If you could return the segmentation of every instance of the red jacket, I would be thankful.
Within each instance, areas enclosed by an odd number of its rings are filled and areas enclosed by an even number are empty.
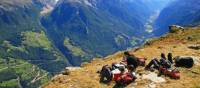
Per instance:
[[[113,74],[114,77],[113,78],[114,81],[122,81],[126,83],[129,83],[135,80],[137,78],[135,76],[128,72],[124,72],[126,73]]]

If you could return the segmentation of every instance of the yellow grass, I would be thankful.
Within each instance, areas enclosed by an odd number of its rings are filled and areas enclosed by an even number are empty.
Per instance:
[[[139,57],[145,57],[148,59],[147,62],[152,59],[155,58],[159,58],[160,54],[162,53],[166,53],[172,52],[174,56],[192,56],[199,57],[200,59],[200,50],[196,50],[190,49],[189,50],[188,45],[195,44],[200,44],[199,40],[200,40],[199,35],[200,37],[200,29],[191,30],[192,28],[189,28],[190,30],[182,31],[172,34],[168,34],[164,37],[157,39],[150,44],[151,45],[146,45],[142,48],[136,51],[134,49],[129,51],[132,53],[130,54],[134,54]],[[103,65],[110,64],[114,62],[120,62],[123,56],[122,52],[118,52],[113,55],[108,56],[104,58],[94,59],[91,63],[83,65],[81,70],[78,70],[72,71],[70,75],[64,76],[62,75],[58,77],[54,77],[48,84],[44,85],[44,88],[111,88],[114,86],[114,82],[109,85],[101,84],[99,82],[99,76],[96,72],[100,70]],[[165,83],[159,84],[158,83],[157,88],[196,88],[200,87],[200,67],[198,66],[194,66],[194,67],[190,69],[180,68],[181,74],[181,79],[179,80],[174,80],[167,77],[166,76],[167,82]],[[146,80],[142,80],[137,82],[136,88],[143,88],[150,81]],[[193,40],[187,40],[188,36],[192,36]],[[129,87],[127,88],[132,87],[131,83]]]

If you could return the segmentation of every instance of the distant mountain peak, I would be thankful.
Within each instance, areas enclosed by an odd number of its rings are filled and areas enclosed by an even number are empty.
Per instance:
[[[65,3],[78,4],[86,5],[87,6],[92,7],[96,6],[96,1],[98,0],[58,0],[58,3]]]
[[[44,15],[51,12],[52,11],[59,0],[38,0],[43,6],[42,11],[39,13],[42,15]]]

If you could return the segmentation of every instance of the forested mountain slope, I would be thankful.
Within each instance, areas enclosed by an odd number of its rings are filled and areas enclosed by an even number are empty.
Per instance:
[[[200,20],[200,1],[198,0],[175,0],[174,2],[170,4],[165,8],[162,10],[160,15],[156,21],[155,22],[155,29],[154,31],[157,36],[161,35],[167,32],[168,30],[168,26],[171,25],[175,24],[178,25],[185,26],[192,25],[190,26],[199,24]]]

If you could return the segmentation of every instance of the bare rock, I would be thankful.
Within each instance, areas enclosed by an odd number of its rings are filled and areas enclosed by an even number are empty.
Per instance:
[[[200,50],[200,45],[189,45],[188,48],[196,50]]]
[[[70,73],[69,69],[66,69],[60,73],[64,74],[62,75],[70,75]]]
[[[67,67],[64,69],[65,70],[61,72],[63,76],[64,75],[70,75],[71,70],[72,71],[79,70],[82,68],[78,67]]]

